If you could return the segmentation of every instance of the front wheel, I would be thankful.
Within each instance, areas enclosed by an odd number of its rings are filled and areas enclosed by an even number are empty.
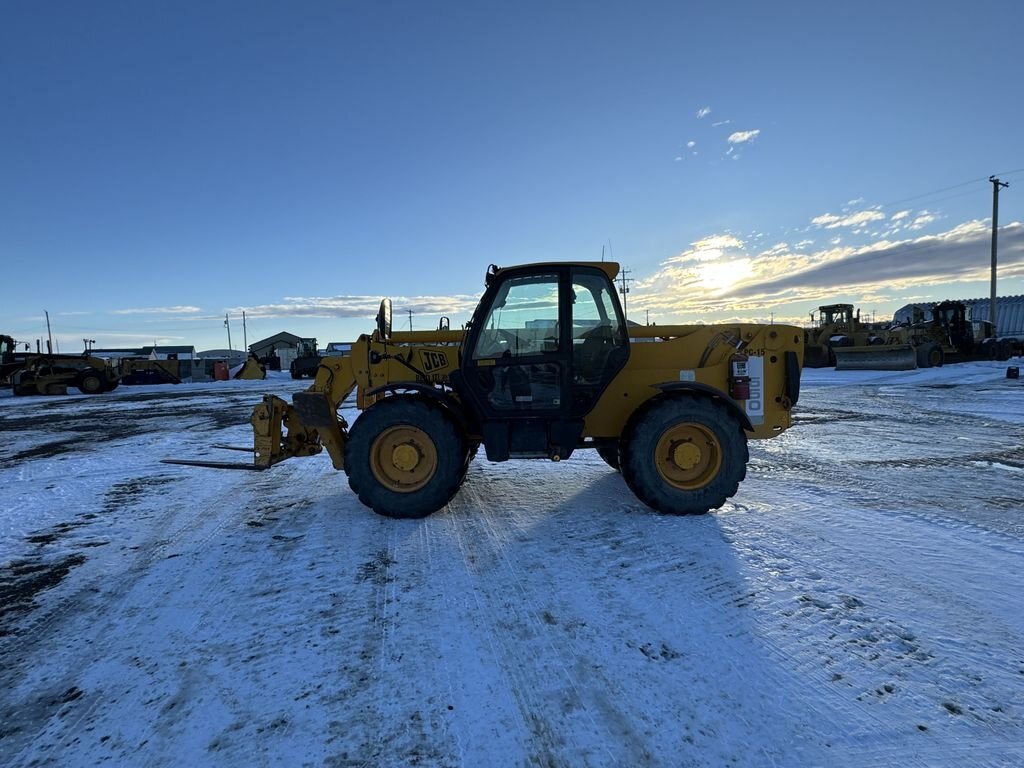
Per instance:
[[[444,507],[456,493],[468,465],[466,444],[459,428],[443,408],[418,397],[396,396],[381,400],[365,411],[355,420],[345,447],[345,466],[350,486],[364,504],[383,516],[395,518],[422,518]]]
[[[623,476],[627,484],[640,500],[658,511],[676,515],[701,514],[719,507],[736,492],[745,475],[748,453],[746,436],[739,421],[722,402],[706,398],[680,396],[657,400],[645,409],[629,428],[621,455]]]

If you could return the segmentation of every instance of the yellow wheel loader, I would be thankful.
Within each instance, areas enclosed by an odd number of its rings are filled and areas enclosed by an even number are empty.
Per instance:
[[[803,330],[788,325],[627,326],[614,285],[617,263],[561,262],[488,269],[485,292],[465,331],[393,332],[390,300],[383,300],[375,331],[356,340],[348,357],[325,357],[309,390],[294,394],[291,403],[267,394],[252,414],[254,441],[252,465],[173,459],[168,462],[230,468],[264,469],[292,457],[317,455],[325,448],[335,468],[347,472],[350,487],[364,504],[386,517],[420,518],[442,508],[455,496],[480,445],[491,462],[525,458],[564,461],[579,449],[593,449],[622,474],[627,485],[646,505],[670,514],[699,514],[719,507],[735,493],[746,472],[748,438],[770,438],[788,429],[799,392],[803,350]],[[352,392],[361,413],[350,426],[337,410]]]

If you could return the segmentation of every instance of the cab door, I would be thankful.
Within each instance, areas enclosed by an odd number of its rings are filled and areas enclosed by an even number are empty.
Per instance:
[[[613,349],[626,347],[625,333],[613,288],[602,270],[569,265],[545,265],[502,271],[486,292],[474,316],[463,353],[461,371],[453,380],[461,395],[477,414],[489,461],[499,461],[511,458],[569,458],[582,433],[583,419],[626,359],[607,358]],[[599,310],[594,295],[611,297]],[[579,324],[574,323],[574,313],[585,315]]]

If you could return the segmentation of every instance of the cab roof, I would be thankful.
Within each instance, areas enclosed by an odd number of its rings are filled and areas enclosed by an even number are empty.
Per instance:
[[[584,261],[552,261],[521,264],[500,267],[492,265],[494,275],[510,270],[530,269],[540,272],[547,268],[571,266],[580,266],[601,269],[607,274],[610,280],[614,280],[618,274],[620,269],[619,263],[607,261],[600,262]]]

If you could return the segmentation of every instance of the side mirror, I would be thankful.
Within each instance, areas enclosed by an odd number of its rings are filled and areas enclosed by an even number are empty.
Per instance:
[[[439,321],[438,331],[448,331],[450,328],[450,322],[448,317],[442,316]]]
[[[379,310],[376,319],[378,335],[382,341],[390,338],[392,327],[392,303],[389,298],[385,298],[381,302]]]

